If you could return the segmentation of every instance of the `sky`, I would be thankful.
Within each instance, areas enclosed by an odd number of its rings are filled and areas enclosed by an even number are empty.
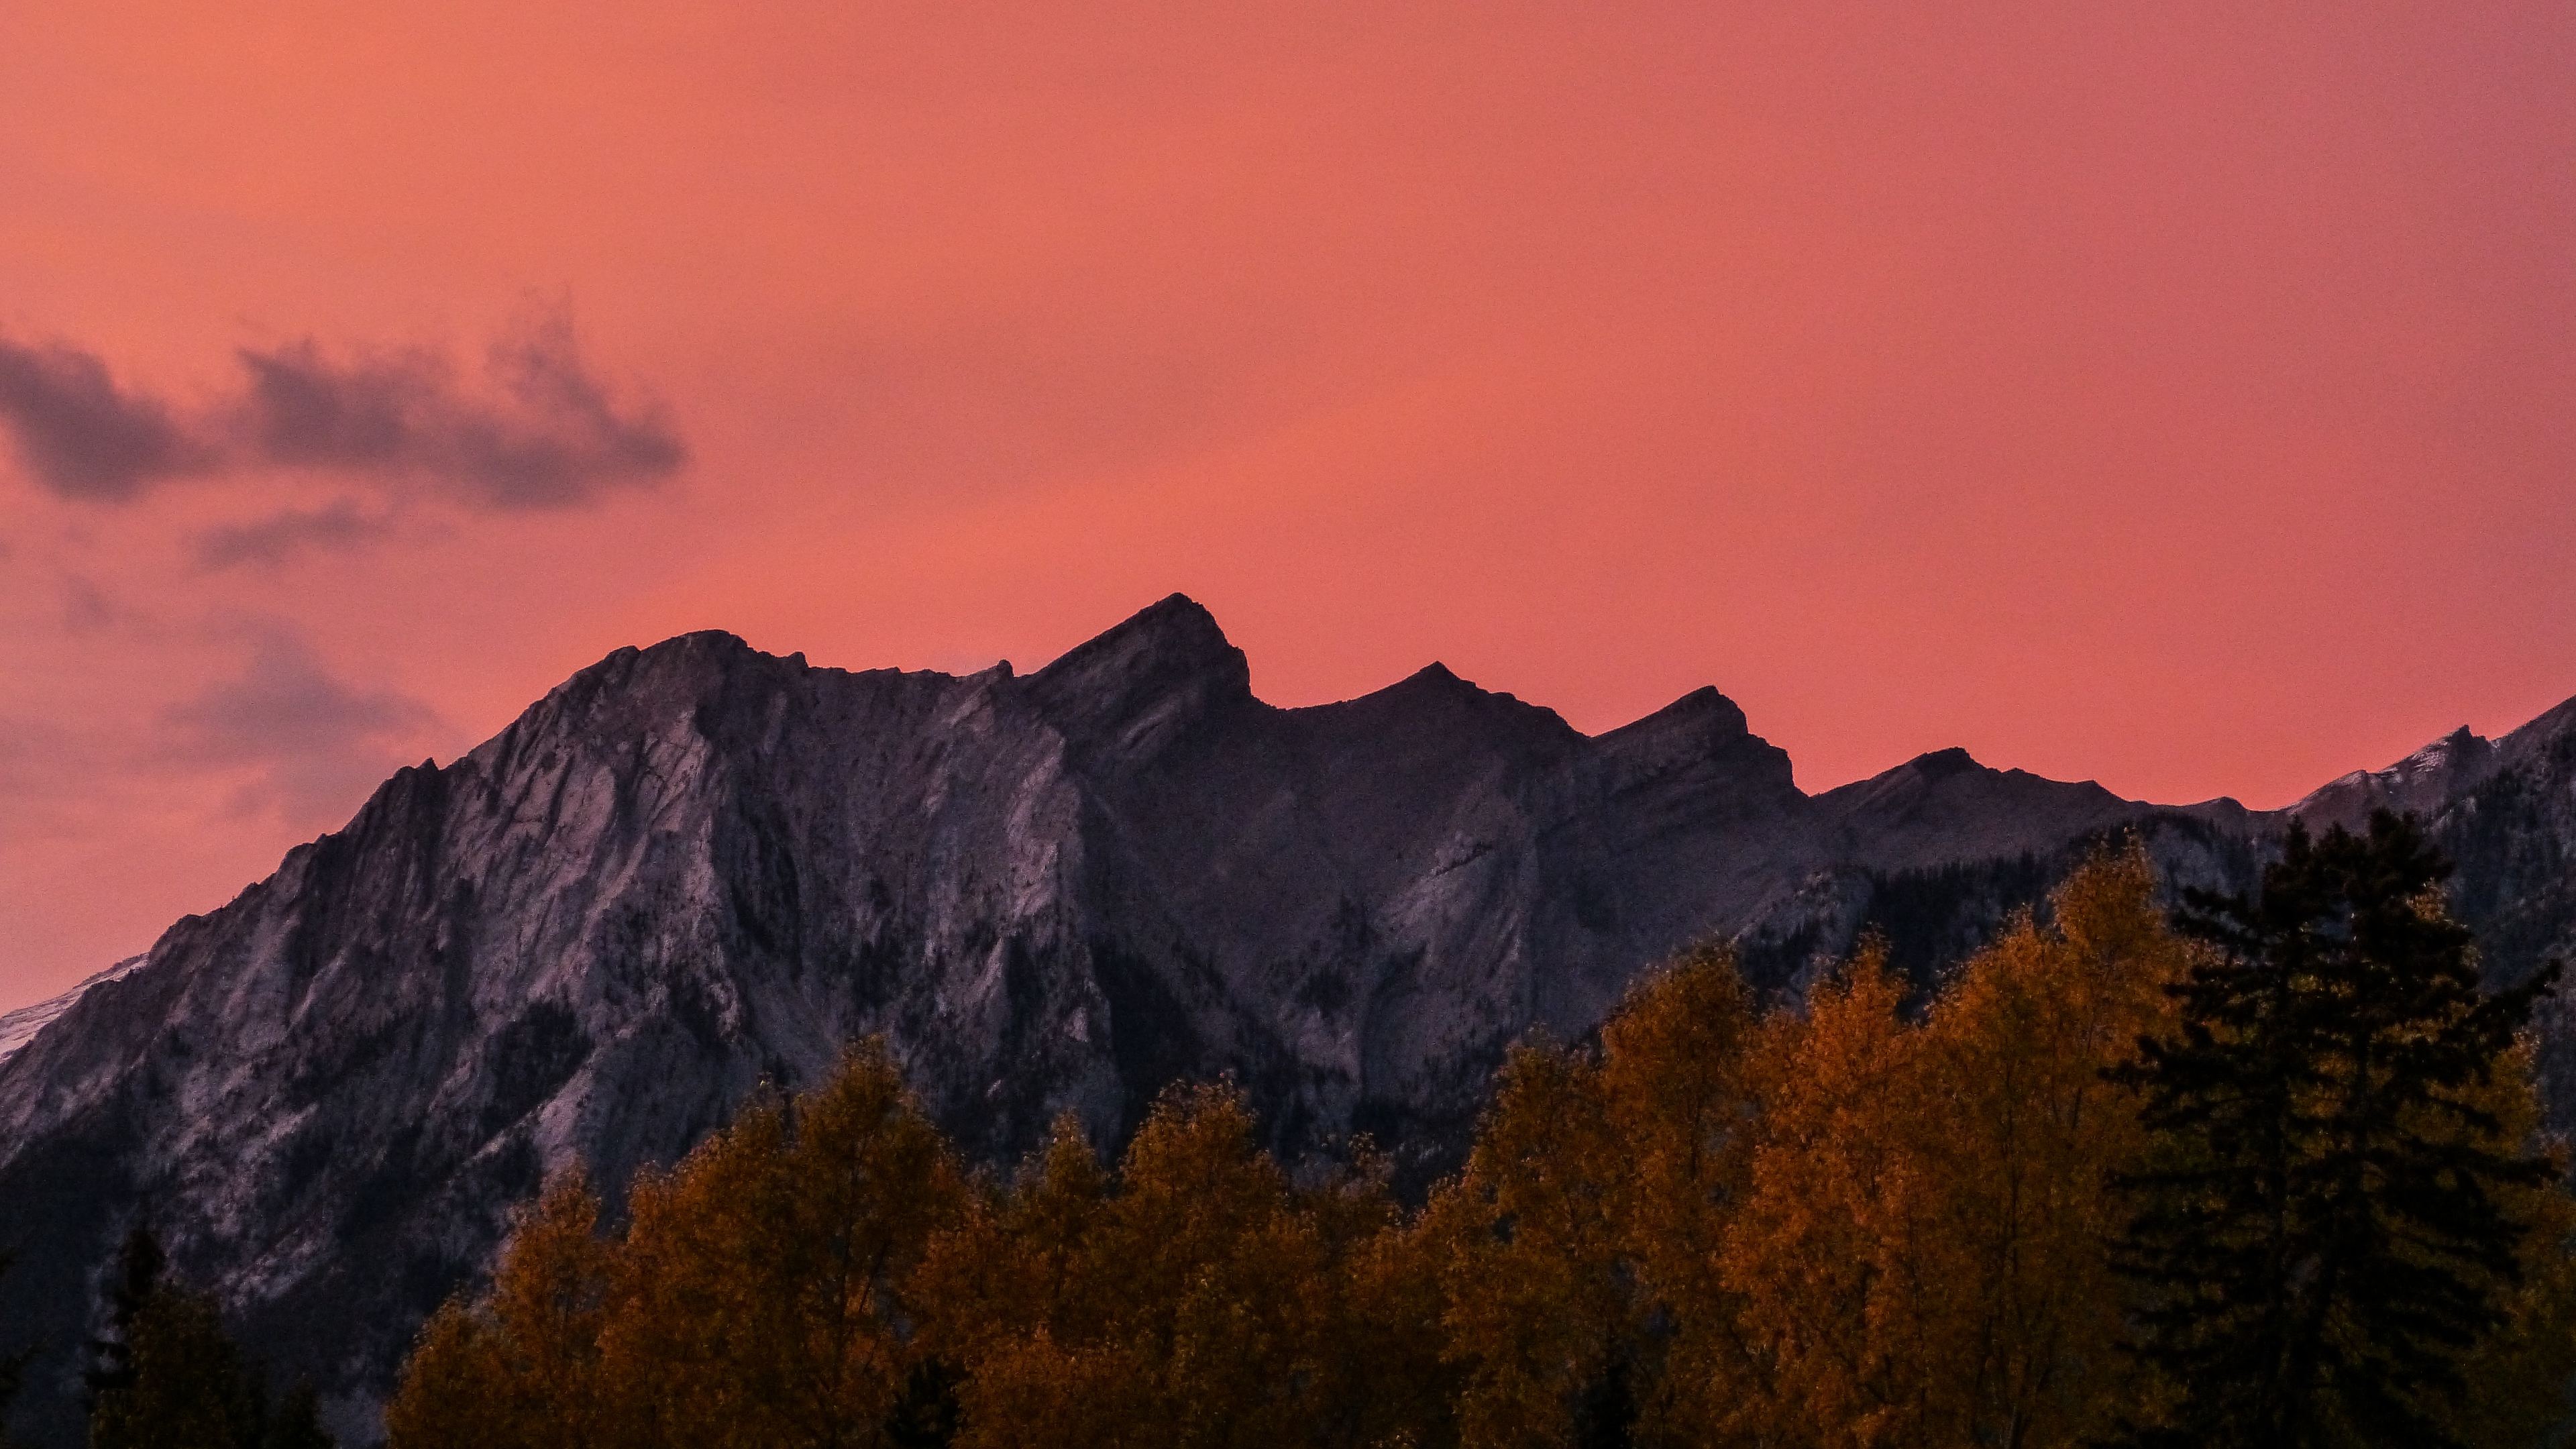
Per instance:
[[[2144,798],[2277,804],[2464,724],[2494,734],[2576,692],[2576,6],[2537,4],[1394,4],[251,3],[0,5],[0,1010],[54,993],[269,872],[287,847],[339,826],[393,766],[459,754],[608,650],[707,627],[842,667],[1031,667],[1176,589],[1210,606],[1276,704],[1363,694],[1434,660],[1598,732],[1715,683],[1819,790],[1939,747]]]

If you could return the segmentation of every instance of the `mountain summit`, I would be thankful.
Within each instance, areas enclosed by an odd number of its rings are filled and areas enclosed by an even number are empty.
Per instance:
[[[675,1160],[763,1083],[810,1082],[852,1037],[882,1033],[943,1125],[987,1161],[1010,1160],[1064,1110],[1115,1140],[1172,1080],[1231,1072],[1255,1097],[1273,1145],[1293,1157],[1371,1132],[1419,1179],[1455,1151],[1507,1044],[1536,1025],[1570,1038],[1592,1029],[1642,968],[1697,937],[1733,938],[1761,981],[1786,984],[1875,926],[1916,966],[1969,948],[2107,831],[2139,830],[2173,875],[2212,884],[2243,880],[2275,819],[2217,806],[2172,811],[1938,752],[1824,796],[1797,790],[1786,758],[1713,688],[1598,737],[1436,665],[1367,696],[1312,708],[1277,709],[1252,694],[1248,664],[1203,607],[1175,594],[1032,674],[829,670],[706,632],[609,655],[454,763],[398,771],[341,831],[292,851],[274,874],[58,1008],[0,1068],[0,1208],[19,1266],[0,1283],[0,1318],[51,1346],[28,1391],[40,1444],[76,1438],[73,1359],[98,1271],[130,1223],[149,1219],[183,1273],[219,1292],[258,1351],[325,1386],[344,1425],[365,1428],[416,1325],[490,1256],[512,1204],[575,1158],[613,1193],[644,1165]],[[2576,841],[2566,726],[2361,793],[2430,803],[2457,850],[2500,884],[2480,908],[2510,929],[2496,968],[2510,971],[2564,940],[2573,911],[2546,868]]]

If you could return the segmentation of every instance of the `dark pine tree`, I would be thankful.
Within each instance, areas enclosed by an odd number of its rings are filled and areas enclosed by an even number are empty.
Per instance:
[[[963,1377],[946,1361],[926,1359],[914,1366],[885,1427],[885,1442],[893,1449],[943,1449],[955,1440],[962,1414],[958,1392]]]
[[[215,1301],[170,1280],[165,1255],[148,1230],[138,1227],[129,1235],[107,1286],[104,1331],[92,1342],[91,1362],[83,1375],[90,1394],[89,1449],[332,1449],[309,1386],[299,1385],[274,1415],[266,1407],[261,1377],[226,1333]]]
[[[134,1372],[132,1339],[137,1319],[162,1285],[167,1259],[149,1228],[139,1224],[129,1231],[106,1285],[104,1330],[90,1342],[90,1361],[82,1374],[93,1411],[101,1395],[130,1387]]]
[[[164,1284],[134,1318],[128,1345],[129,1380],[99,1393],[90,1416],[90,1449],[257,1449],[263,1415],[255,1382],[226,1333],[211,1299]]]
[[[2125,1442],[2140,1447],[2454,1446],[2440,1413],[2464,1394],[2461,1360],[2500,1320],[2499,1292],[2515,1282],[2523,1227],[2499,1205],[2496,1188],[2548,1181],[2553,1164],[2500,1137],[2499,1123],[2474,1103],[2557,968],[2500,995],[2481,992],[2471,934],[2448,916],[2439,891],[2450,870],[2411,821],[2381,812],[2360,838],[2338,828],[2317,841],[2296,825],[2254,899],[2191,893],[2177,925],[2212,949],[2175,989],[2183,1012],[2174,1035],[2142,1041],[2139,1061],[2116,1074],[2143,1089],[2158,1165],[2126,1181],[2136,1207],[2116,1260],[2138,1291],[2133,1350],[2171,1391],[2163,1422],[2133,1427]]]
[[[10,1408],[21,1385],[25,1368],[33,1352],[31,1347],[21,1346],[13,1350],[0,1348],[0,1449],[8,1449],[13,1442],[7,1428]],[[0,1277],[5,1277],[14,1260],[14,1253],[0,1250]]]
[[[260,1449],[335,1449],[336,1441],[321,1424],[317,1395],[309,1382],[299,1380],[269,1416],[260,1441]]]

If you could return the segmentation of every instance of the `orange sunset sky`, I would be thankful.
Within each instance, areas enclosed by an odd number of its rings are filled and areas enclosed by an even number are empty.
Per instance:
[[[1279,704],[1364,693],[1434,659],[1598,731],[1713,682],[1821,789],[1938,747],[2148,798],[2277,804],[2459,725],[2504,730],[2576,691],[2576,6],[2532,4],[918,4],[37,3],[0,9],[0,1009],[49,995],[267,872],[287,846],[339,825],[391,766],[469,748],[562,677],[615,647],[709,626],[845,667],[1030,667],[1174,589],[1209,604]]]

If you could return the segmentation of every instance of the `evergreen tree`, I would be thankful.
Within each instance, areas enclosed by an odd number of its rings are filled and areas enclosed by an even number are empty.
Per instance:
[[[2338,829],[2315,841],[2295,826],[2255,899],[2193,893],[2177,924],[2210,948],[2173,990],[2182,1009],[2178,1029],[2140,1041],[2140,1060],[2113,1075],[2143,1091],[2155,1165],[2124,1180],[2136,1203],[2117,1261],[2139,1291],[2132,1349],[2162,1384],[2164,1412],[2124,1435],[2135,1446],[2455,1445],[2445,1421],[2464,1393],[2463,1359],[2501,1322],[2526,1226],[2506,1204],[2553,1172],[2480,1103],[2553,969],[2513,992],[2482,994],[2470,934],[2445,913],[2439,889],[2449,869],[2411,821],[2379,813],[2363,838]]]
[[[101,1390],[90,1415],[90,1449],[257,1449],[263,1413],[254,1381],[222,1327],[216,1306],[206,1297],[164,1284],[157,1286],[133,1316],[125,1343],[126,1380]]]
[[[89,1443],[92,1449],[332,1449],[334,1441],[320,1424],[311,1386],[301,1383],[274,1414],[269,1411],[260,1375],[225,1332],[216,1302],[171,1280],[163,1251],[148,1229],[139,1225],[129,1233],[106,1288],[104,1332],[91,1342],[91,1362],[83,1376],[90,1394]]]
[[[336,1441],[321,1424],[317,1395],[309,1381],[299,1380],[269,1416],[260,1441],[260,1449],[335,1449]]]
[[[22,1347],[13,1352],[0,1351],[0,1449],[8,1449],[12,1442],[7,1431],[9,1409],[22,1383],[24,1370],[33,1352],[32,1348]],[[0,1277],[5,1277],[14,1260],[14,1253],[0,1250]]]
[[[90,1362],[82,1374],[93,1411],[102,1396],[131,1386],[134,1375],[132,1339],[138,1317],[161,1287],[167,1259],[148,1227],[138,1224],[129,1231],[106,1287],[104,1331],[90,1343]]]

